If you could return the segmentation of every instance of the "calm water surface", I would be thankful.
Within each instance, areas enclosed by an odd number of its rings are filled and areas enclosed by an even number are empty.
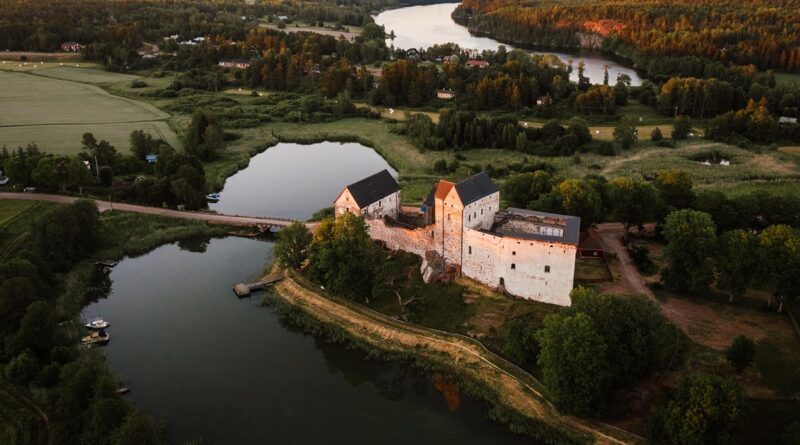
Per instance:
[[[393,44],[397,48],[426,48],[436,44],[455,43],[464,48],[481,50],[496,50],[502,43],[490,38],[472,36],[467,28],[452,21],[451,14],[459,3],[444,3],[431,5],[415,6],[384,11],[374,17],[375,23],[385,26],[386,31],[394,31],[396,36],[394,40],[387,40],[387,45]],[[626,67],[615,61],[594,52],[567,53],[555,52],[536,52],[542,54],[554,54],[563,60],[573,59],[575,69],[571,79],[577,81],[577,66],[579,59],[586,63],[586,75],[594,83],[603,83],[603,65],[608,65],[610,83],[614,83],[618,74],[627,74],[632,78],[632,85],[640,85],[642,80],[633,69]],[[504,45],[511,50],[514,46]]]
[[[285,327],[270,307],[260,307],[261,294],[249,299],[236,299],[230,284],[259,276],[271,257],[272,243],[249,239],[227,238],[207,241],[192,241],[163,246],[141,257],[124,259],[110,274],[111,290],[109,296],[85,308],[84,317],[101,316],[112,323],[110,344],[103,349],[112,369],[131,386],[129,400],[164,423],[170,440],[177,442],[198,439],[214,444],[514,444],[531,443],[530,439],[514,435],[485,418],[485,404],[463,399],[460,407],[451,412],[441,394],[432,388],[431,379],[402,364],[365,360],[361,354]]]
[[[228,178],[222,191],[220,202],[208,204],[210,209],[221,213],[254,216],[274,216],[298,219],[307,219],[317,210],[330,206],[344,186],[387,168],[396,178],[397,172],[391,168],[385,160],[372,149],[357,143],[322,142],[308,145],[281,143],[251,158],[249,166]]]

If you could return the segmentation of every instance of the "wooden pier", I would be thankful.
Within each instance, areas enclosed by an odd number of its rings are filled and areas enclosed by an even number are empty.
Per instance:
[[[99,268],[100,269],[109,269],[115,267],[118,263],[117,261],[111,260],[105,260],[103,261],[99,261],[95,262],[95,267]]]
[[[279,275],[271,275],[262,280],[252,283],[239,283],[234,285],[233,288],[234,291],[238,297],[244,297],[249,296],[252,292],[259,291],[282,280],[284,278]]]

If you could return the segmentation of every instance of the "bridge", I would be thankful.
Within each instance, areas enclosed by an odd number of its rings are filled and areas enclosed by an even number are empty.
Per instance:
[[[110,203],[106,201],[94,199],[51,194],[4,192],[0,192],[0,199],[31,200],[66,204],[70,204],[80,199],[94,201],[99,211],[116,210],[175,218],[206,221],[210,223],[240,226],[257,227],[261,229],[272,227],[277,228],[288,226],[296,220],[278,217],[259,217],[221,214],[197,211],[186,211],[164,208],[121,203]],[[308,222],[304,224],[311,230],[317,227],[319,223]]]

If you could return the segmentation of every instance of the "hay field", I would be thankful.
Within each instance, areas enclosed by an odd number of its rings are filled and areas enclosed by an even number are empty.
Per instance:
[[[98,84],[128,81],[141,78],[139,76],[112,72],[95,69],[79,68],[72,66],[56,66],[51,68],[43,69],[36,71],[35,74],[42,76],[65,80],[85,83]]]
[[[35,141],[43,151],[64,154],[72,154],[80,151],[80,136],[85,132],[91,132],[99,139],[109,140],[118,150],[127,151],[129,134],[136,129],[146,130],[176,146],[178,142],[177,137],[167,124],[168,114],[150,105],[130,99],[114,96],[95,86],[15,72],[0,72],[0,144],[13,147]]]

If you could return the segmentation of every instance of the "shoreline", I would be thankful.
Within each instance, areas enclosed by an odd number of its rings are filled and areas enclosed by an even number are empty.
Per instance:
[[[348,342],[372,355],[377,353],[392,358],[408,359],[421,368],[440,371],[456,376],[465,386],[468,393],[492,405],[493,420],[507,424],[513,432],[526,434],[546,443],[599,443],[612,444],[645,443],[644,439],[631,433],[597,421],[577,418],[559,413],[546,397],[546,388],[531,375],[488,350],[479,342],[473,339],[391,319],[357,303],[319,293],[314,285],[294,271],[282,270],[275,264],[271,269],[272,273],[281,272],[285,279],[274,287],[274,296],[289,308],[282,314],[316,336],[321,334],[334,341]]]

